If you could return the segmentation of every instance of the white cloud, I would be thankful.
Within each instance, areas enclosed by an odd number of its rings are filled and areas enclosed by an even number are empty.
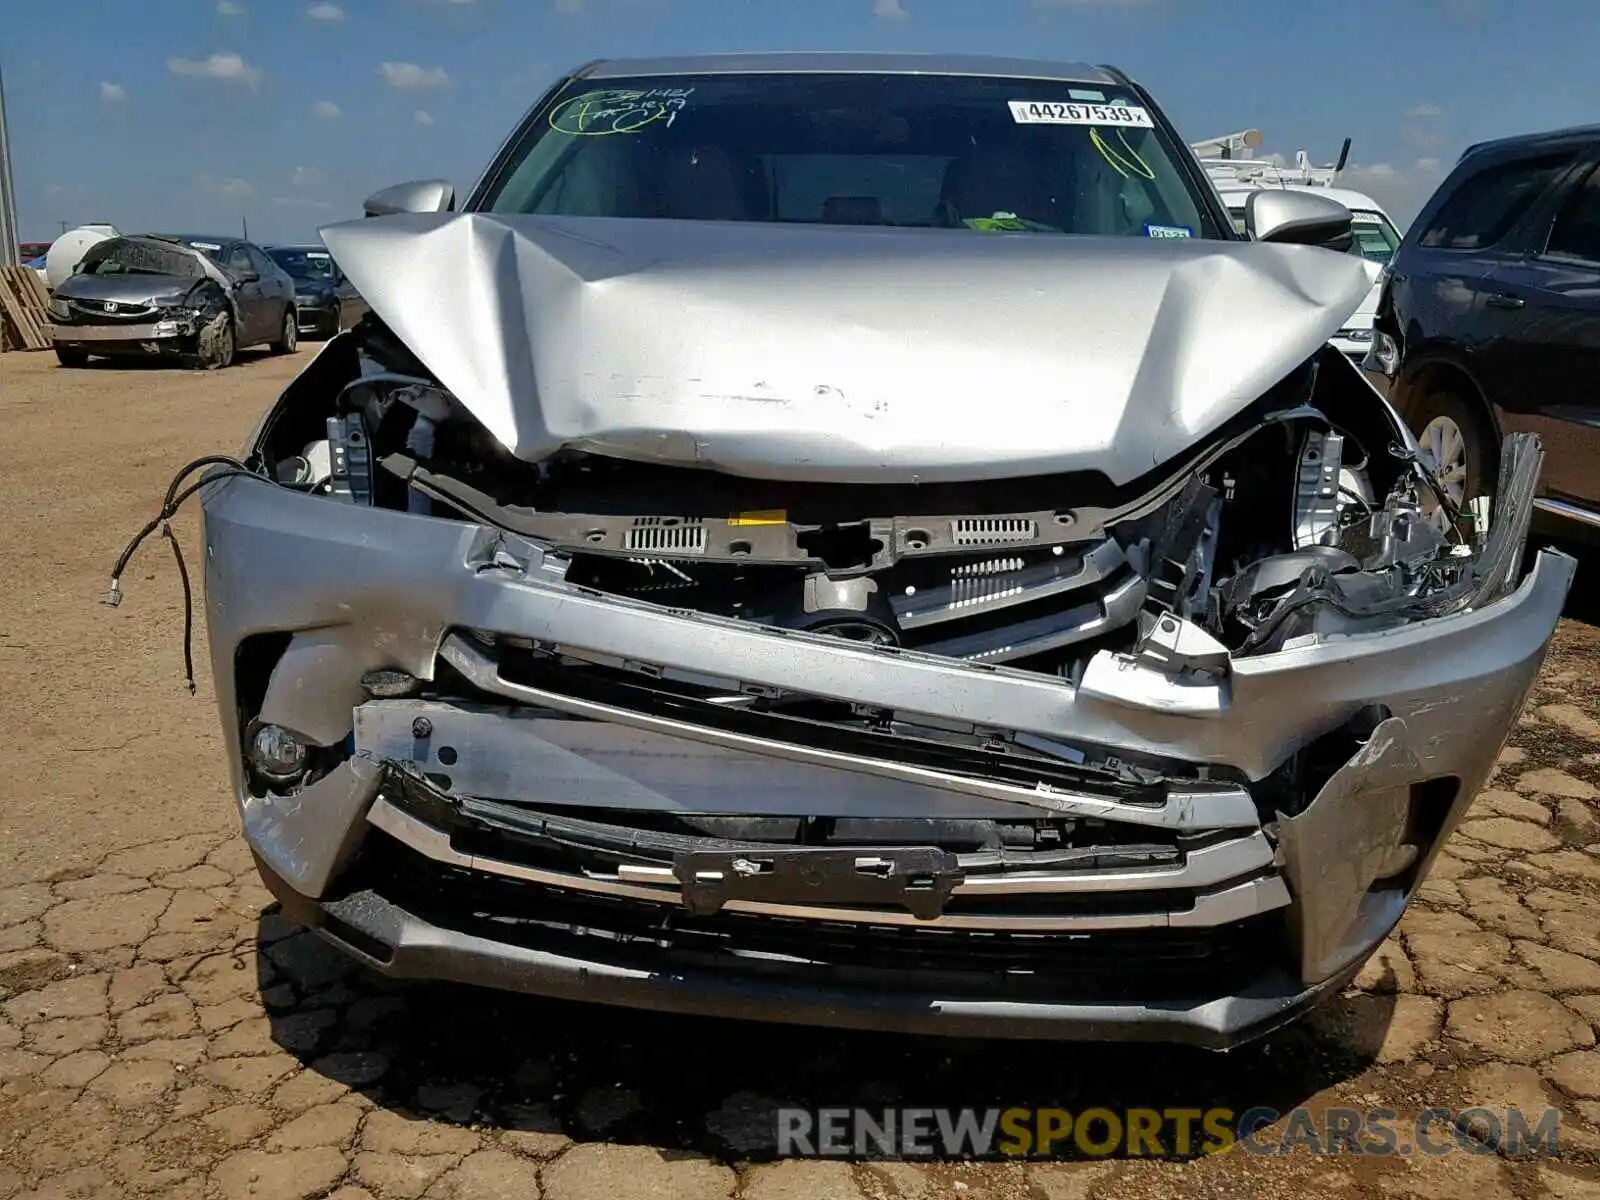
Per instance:
[[[314,103],[311,107],[312,114],[321,120],[336,120],[341,117],[342,111],[338,105],[328,100],[321,100]]]
[[[414,63],[385,61],[380,66],[380,73],[388,85],[397,89],[412,90],[434,89],[448,87],[450,83],[448,74],[440,67],[426,68]]]
[[[178,57],[168,57],[167,64],[169,71],[174,75],[200,77],[240,83],[253,87],[263,78],[263,72],[249,65],[238,53],[226,52],[217,52],[200,61]]]
[[[291,175],[291,182],[297,187],[313,187],[323,182],[325,178],[324,172],[316,168],[303,166],[296,166]]]
[[[909,15],[901,0],[874,0],[873,9],[873,15],[878,18],[887,20],[906,19]]]
[[[435,120],[431,114],[424,110],[419,109],[415,111],[413,118],[415,123],[420,126],[431,126],[435,124]]]
[[[1403,229],[1443,180],[1446,165],[1436,156],[1422,156],[1407,165],[1398,165],[1385,161],[1347,166],[1337,183],[1341,186],[1369,194],[1385,208]]]
[[[1406,110],[1398,127],[1398,132],[1406,144],[1419,155],[1429,155],[1435,153],[1450,139],[1444,111],[1440,106],[1430,103],[1422,103]]]
[[[316,3],[308,7],[307,14],[311,19],[324,22],[342,22],[345,18],[345,12],[339,5],[331,3]]]
[[[246,198],[255,195],[255,187],[245,180],[237,178],[219,178],[208,176],[200,176],[200,182],[208,191],[232,198]]]
[[[219,15],[233,17],[245,15],[246,11],[245,6],[232,0],[218,0],[216,11]]]
[[[100,95],[103,100],[110,103],[121,103],[126,101],[127,95],[125,88],[119,84],[102,80],[99,86]]]

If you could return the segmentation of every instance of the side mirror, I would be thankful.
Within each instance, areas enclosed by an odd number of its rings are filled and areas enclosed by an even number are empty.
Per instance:
[[[1348,252],[1353,244],[1352,215],[1345,206],[1327,197],[1307,191],[1261,189],[1251,192],[1246,199],[1244,217],[1247,236],[1256,241],[1283,244],[1314,245],[1341,252]]]
[[[258,273],[252,270],[246,270],[235,274],[236,280],[241,283],[247,283],[259,281],[260,277]]]
[[[373,194],[364,201],[364,215],[370,217],[402,213],[436,213],[454,211],[454,187],[447,181],[434,179],[408,182],[392,185]]]

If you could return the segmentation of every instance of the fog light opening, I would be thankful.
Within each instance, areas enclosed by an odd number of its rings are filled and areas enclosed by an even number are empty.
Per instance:
[[[1460,790],[1460,780],[1453,776],[1441,776],[1411,785],[1406,828],[1398,843],[1388,854],[1373,885],[1374,890],[1391,890],[1398,887],[1408,892],[1419,882],[1419,866],[1426,860],[1438,841]]]
[[[265,723],[255,726],[248,739],[247,757],[252,767],[268,780],[280,783],[294,780],[304,773],[307,765],[308,746],[297,734],[279,725]]]

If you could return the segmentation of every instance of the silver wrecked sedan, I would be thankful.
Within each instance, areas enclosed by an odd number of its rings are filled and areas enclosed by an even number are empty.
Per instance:
[[[1393,926],[1494,762],[1540,665],[1574,571],[1565,555],[1521,555],[1542,450],[1530,436],[1505,441],[1493,509],[1454,512],[1395,413],[1329,341],[1372,287],[1372,268],[1348,253],[1349,212],[1313,194],[1256,193],[1241,240],[1198,164],[1147,92],[1112,68],[992,59],[785,55],[598,63],[567,76],[532,108],[460,207],[441,182],[400,185],[372,198],[368,218],[321,231],[373,315],[329,344],[264,417],[242,460],[203,484],[210,653],[243,825],[264,877],[290,914],[375,970],[618,1005],[861,1028],[1039,1038],[1159,1039],[1226,1047],[1283,1023],[1346,983]]]

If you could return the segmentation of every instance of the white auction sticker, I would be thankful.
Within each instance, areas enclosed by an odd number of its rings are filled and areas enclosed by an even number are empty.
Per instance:
[[[1153,128],[1153,122],[1147,109],[1141,106],[1114,104],[1102,104],[1013,100],[1008,103],[1014,122],[1030,123],[1078,125],[1117,125],[1129,127]]]

